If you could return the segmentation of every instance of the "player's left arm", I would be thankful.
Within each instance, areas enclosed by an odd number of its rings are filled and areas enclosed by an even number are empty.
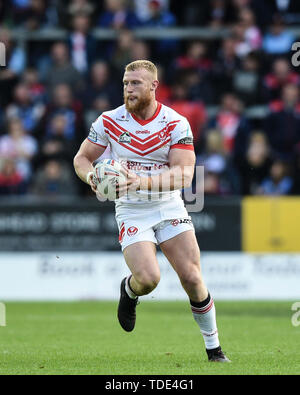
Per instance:
[[[195,161],[195,155],[193,150],[179,149],[175,148],[170,150],[169,157],[169,170],[163,172],[157,175],[149,177],[142,177],[140,183],[140,189],[144,190],[161,191],[171,191],[186,188],[190,186],[192,182],[194,173]]]
[[[170,175],[173,180],[173,189],[179,189],[186,188],[190,187],[193,179],[195,166],[195,160],[196,162],[194,150],[179,149],[175,148],[170,150],[169,157]]]
[[[146,189],[156,191],[164,191],[181,189],[190,187],[193,179],[195,164],[195,157],[193,143],[193,136],[191,128],[186,118],[182,118],[182,120],[177,124],[175,129],[171,132],[171,144],[168,158],[169,166],[169,170],[157,175],[152,176],[145,179],[141,179],[141,185],[140,189]]]

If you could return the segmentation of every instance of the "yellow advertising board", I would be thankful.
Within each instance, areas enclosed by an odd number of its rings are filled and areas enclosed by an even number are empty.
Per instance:
[[[249,252],[300,252],[300,197],[246,197],[242,203],[242,247],[244,251]]]

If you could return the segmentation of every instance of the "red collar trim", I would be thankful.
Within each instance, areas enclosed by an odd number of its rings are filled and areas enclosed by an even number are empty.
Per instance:
[[[141,125],[143,126],[149,123],[155,119],[158,115],[161,109],[162,105],[162,104],[158,102],[158,105],[156,110],[154,114],[151,118],[144,120],[137,118],[132,112],[131,114],[132,118]]]

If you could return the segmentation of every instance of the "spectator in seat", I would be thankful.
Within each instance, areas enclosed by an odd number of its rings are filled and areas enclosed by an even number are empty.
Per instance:
[[[18,171],[16,167],[14,159],[2,159],[0,162],[0,195],[6,195],[4,196],[13,195],[18,195],[22,194],[26,192],[26,188],[24,188],[23,180],[22,176]]]
[[[35,68],[27,68],[23,73],[21,82],[25,85],[26,85],[29,92],[30,96],[33,101],[33,103],[46,103],[47,94],[46,91],[45,85],[41,83],[38,72]]]
[[[44,114],[45,110],[45,105],[40,102],[35,102],[30,94],[30,91],[27,85],[22,82],[15,87],[14,92],[14,102],[7,107],[6,114],[7,119],[18,118],[22,121],[24,129],[29,133],[35,133],[39,122]]]
[[[240,22],[244,29],[244,38],[245,42],[249,45],[250,51],[256,51],[260,49],[262,45],[262,36],[259,28],[257,27],[256,22],[256,18],[254,12],[249,8],[244,8],[240,11],[239,18]]]
[[[233,89],[239,96],[246,106],[250,106],[257,105],[261,100],[261,86],[260,65],[259,58],[255,54],[251,53],[243,59],[239,68],[237,68],[233,74]]]
[[[281,16],[275,15],[273,19],[273,22],[268,31],[264,36],[263,43],[263,49],[266,54],[276,56],[284,55],[288,54],[291,50],[292,45],[296,40],[294,34],[286,29],[286,26]]]
[[[11,9],[11,15],[13,23],[15,26],[19,26],[26,18],[26,16],[30,8],[30,6],[31,0],[11,0],[11,5],[10,3]]]
[[[147,46],[147,43],[141,40],[135,39],[133,45],[131,49],[131,55],[132,61],[143,59],[148,60],[150,59],[150,49],[148,44]]]
[[[93,14],[95,10],[95,5],[91,2],[88,0],[72,0],[68,8],[68,13],[70,18],[73,19],[73,17],[79,14],[83,14],[92,17]]]
[[[207,46],[203,43],[199,41],[195,41],[189,44],[185,55],[177,57],[175,61],[175,68],[178,70],[194,69],[201,73],[207,74],[211,71],[212,67],[212,61],[207,55]]]
[[[207,119],[206,115],[206,111],[204,106],[202,102],[198,101],[193,102],[189,100],[188,95],[188,87],[183,83],[178,82],[172,85],[172,95],[170,101],[167,105],[172,108],[180,114],[186,117],[190,124],[193,133],[194,139],[194,145],[197,152],[197,147],[200,142],[202,132]]]
[[[176,24],[176,18],[174,14],[169,11],[165,9],[159,0],[151,0],[148,4],[150,14],[150,18],[145,22],[143,24],[144,27],[148,27],[153,29],[157,29],[174,27]],[[165,64],[170,64],[170,56],[175,56],[178,46],[178,41],[175,39],[161,39],[156,41],[154,46],[157,57],[164,60]]]
[[[245,158],[240,158],[236,165],[240,175],[240,186],[242,195],[255,195],[259,193],[259,188],[264,179],[268,176],[272,163],[270,147],[264,132],[254,130],[251,134],[249,140]]]
[[[235,94],[231,93],[227,93],[222,96],[221,105],[215,117],[212,118],[209,122],[209,127],[219,129],[222,134],[224,142],[224,148],[227,155],[240,156],[244,156],[245,151],[250,129],[247,119],[243,115],[243,104]]]
[[[106,98],[108,102],[108,109],[113,108],[121,104],[119,99],[120,93],[119,89],[114,82],[109,69],[108,64],[104,61],[98,61],[93,64],[90,75],[90,80],[86,88],[83,101],[87,109],[92,109],[100,111],[98,100],[101,99]]]
[[[263,89],[264,99],[267,101],[278,99],[280,99],[281,91],[283,87],[287,84],[294,84],[299,86],[300,82],[300,78],[299,74],[291,70],[290,64],[288,60],[284,58],[278,58],[273,62],[272,71],[265,76],[263,82]]]
[[[143,23],[147,22],[151,17],[151,11],[149,5],[149,4],[151,0],[134,0],[134,7],[135,13],[140,21]],[[170,0],[157,0],[164,11],[169,11],[170,5]]]
[[[292,190],[293,185],[293,181],[289,174],[289,163],[281,159],[276,159],[273,163],[271,167],[269,176],[263,181],[259,189],[258,193],[264,195],[288,195]]]
[[[220,28],[227,22],[228,14],[228,5],[226,1],[227,0],[210,0],[208,8],[209,8],[209,10],[206,21],[207,20],[209,20],[209,23],[210,27],[215,28]]]
[[[283,87],[282,92],[281,100],[270,103],[270,113],[266,119],[264,128],[266,131],[271,147],[275,154],[279,154],[286,159],[292,159],[294,154],[295,148],[300,141],[300,114],[299,91],[299,86],[292,84],[288,84]]]
[[[124,30],[119,32],[118,37],[115,43],[111,53],[111,63],[118,79],[121,82],[123,75],[125,66],[132,61],[131,54],[132,48],[134,44],[134,38],[133,33],[129,30]]]
[[[238,180],[237,175],[231,163],[230,157],[225,154],[223,137],[220,131],[216,129],[210,129],[205,134],[205,147],[204,151],[201,155],[197,155],[196,161],[196,165],[204,166],[204,188],[206,193],[222,195],[237,192],[238,190]]]
[[[60,84],[55,88],[53,101],[50,104],[46,112],[45,117],[41,123],[41,127],[45,128],[46,133],[45,137],[49,138],[55,135],[55,130],[53,127],[53,118],[59,115],[64,117],[65,121],[63,133],[64,138],[70,142],[75,142],[79,139],[85,135],[84,128],[82,110],[82,106],[81,102],[73,98],[72,92],[68,85],[64,84]]]
[[[104,28],[111,28],[119,30],[122,29],[132,29],[137,27],[141,24],[135,13],[129,8],[128,1],[124,0],[105,0],[105,10],[100,16],[98,20],[98,26]]]
[[[150,16],[148,20],[144,22],[144,26],[159,27],[170,27],[176,25],[176,18],[170,11],[163,7],[163,4],[158,0],[151,0],[148,2],[149,16]]]
[[[183,80],[188,89],[188,97],[193,101],[200,101],[208,105],[214,103],[214,91],[211,83],[209,78],[206,78],[204,74],[199,72],[195,69],[191,69],[185,71],[182,77],[182,81]]]
[[[50,96],[51,96],[55,87],[60,84],[67,84],[71,88],[74,93],[80,92],[83,88],[83,80],[80,73],[76,69],[71,63],[70,56],[67,44],[61,42],[57,42],[53,44],[51,51],[51,58],[49,70],[46,74],[45,79],[45,83],[49,91]]]
[[[90,68],[91,64],[95,61],[97,50],[97,43],[95,38],[89,34],[90,26],[90,17],[83,13],[75,15],[72,21],[73,31],[70,35],[69,39],[69,43],[70,55],[73,67],[79,72],[85,76]]]
[[[58,22],[58,18],[55,6],[50,3],[50,1],[44,0],[30,0],[30,4],[28,8],[25,13],[24,18],[21,24],[25,29],[30,30],[36,30],[56,26]]]
[[[78,148],[77,144],[73,141],[68,140],[65,136],[65,130],[67,126],[67,118],[63,115],[55,115],[51,120],[51,135],[44,138],[40,145],[40,150],[34,159],[34,167],[39,168],[47,161],[51,159],[60,160],[64,160],[71,163],[76,152]]]
[[[74,180],[73,174],[68,163],[52,159],[47,161],[43,167],[37,171],[36,175],[32,184],[31,192],[36,195],[41,196],[53,198],[61,196],[72,196],[76,195],[77,191],[76,184]]]
[[[18,172],[21,176],[23,181],[28,183],[30,181],[32,174],[32,169],[31,162],[33,158],[37,153],[38,149],[38,145],[36,139],[26,133],[21,121],[22,120],[16,119],[9,120],[8,125],[8,133],[4,135],[0,138],[0,157],[9,159],[10,158],[14,160]]]
[[[217,52],[215,61],[213,67],[213,75],[212,75],[216,91],[217,96],[221,96],[226,92],[232,91],[233,87],[232,83],[234,73],[238,68],[240,64],[240,60],[236,54],[236,41],[234,37],[228,37],[223,40],[221,44],[221,48]]]
[[[255,39],[252,41],[249,36],[248,38],[247,31],[247,27],[241,22],[239,22],[233,26],[232,30],[232,34],[234,38],[236,43],[235,46],[235,55],[241,59],[243,58],[252,52],[258,50],[260,46],[256,43],[259,41]],[[252,43],[254,42],[255,44]]]

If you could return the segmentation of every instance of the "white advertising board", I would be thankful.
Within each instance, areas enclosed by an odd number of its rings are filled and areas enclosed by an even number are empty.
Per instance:
[[[118,252],[100,253],[74,253],[62,253],[58,255],[51,253],[0,253],[0,301],[21,300],[60,300],[65,301],[103,299],[115,300],[119,298],[119,289],[120,281],[129,273],[122,254]],[[300,298],[300,255],[292,254],[258,254],[232,253],[207,253],[201,254],[201,260],[203,275],[208,288],[215,300],[282,300],[287,299],[295,300]],[[158,287],[145,299],[164,300],[186,300],[187,298],[174,271],[164,256],[158,252],[158,259],[161,271],[161,281]]]

